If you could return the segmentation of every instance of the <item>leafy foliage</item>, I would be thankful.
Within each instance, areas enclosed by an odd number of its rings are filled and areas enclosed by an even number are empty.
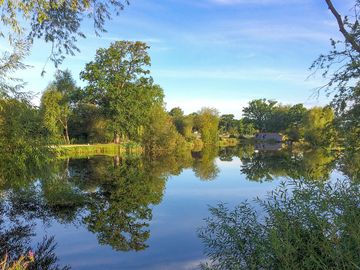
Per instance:
[[[210,208],[211,216],[206,221],[207,225],[199,230],[199,235],[206,247],[205,252],[211,262],[207,265],[203,265],[204,269],[344,269],[357,269],[360,265],[360,239],[358,232],[360,228],[358,222],[353,222],[359,218],[359,186],[348,181],[341,181],[323,184],[292,181],[283,184],[278,188],[270,193],[269,197],[264,200],[256,199],[256,207],[245,201],[231,211],[223,204]]]
[[[149,116],[150,110],[154,103],[162,103],[163,98],[163,94],[162,90],[159,86],[154,84],[152,78],[145,76],[149,74],[150,58],[147,52],[149,47],[144,43],[140,42],[122,41],[118,41],[111,44],[109,48],[97,50],[96,56],[94,61],[87,64],[84,71],[81,74],[81,79],[88,81],[85,92],[89,102],[95,104],[101,108],[106,118],[110,120],[110,128],[114,133],[114,142],[119,143],[119,135],[136,138],[139,133],[139,128],[145,124]]]

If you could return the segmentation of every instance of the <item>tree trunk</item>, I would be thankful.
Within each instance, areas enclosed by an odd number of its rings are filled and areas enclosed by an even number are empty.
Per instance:
[[[120,136],[117,131],[114,131],[114,137],[113,142],[116,144],[120,144]]]
[[[114,166],[115,168],[119,166],[121,162],[121,160],[120,156],[116,155],[115,157],[114,155]]]
[[[66,144],[70,144],[70,141],[68,132],[68,128],[67,123],[64,128],[65,137],[66,143]]]

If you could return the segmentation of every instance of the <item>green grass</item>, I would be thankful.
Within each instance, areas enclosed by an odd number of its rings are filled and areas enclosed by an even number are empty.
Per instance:
[[[88,144],[66,145],[60,145],[56,147],[57,152],[59,157],[84,157],[96,155],[100,155],[113,156],[118,155],[135,154],[139,154],[144,151],[140,145],[133,142],[128,142],[130,143],[116,144],[111,143],[107,144]]]

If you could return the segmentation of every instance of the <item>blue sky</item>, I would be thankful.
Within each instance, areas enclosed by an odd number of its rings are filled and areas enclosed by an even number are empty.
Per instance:
[[[166,97],[167,108],[180,106],[188,113],[199,110],[203,106],[215,107],[222,113],[232,113],[240,117],[242,107],[249,101],[256,98],[274,99],[286,104],[304,103],[308,106],[327,104],[330,100],[323,95],[317,98],[312,95],[314,88],[323,84],[320,74],[309,78],[310,73],[308,69],[312,62],[319,54],[327,52],[330,48],[329,38],[340,37],[334,19],[326,7],[324,0],[156,0],[132,0],[130,4],[121,14],[106,25],[108,32],[97,38],[89,26],[84,28],[87,38],[78,43],[81,53],[67,59],[61,67],[70,69],[78,81],[78,75],[87,62],[93,59],[97,48],[107,46],[115,40],[143,40],[151,46],[150,53],[152,60],[152,75],[155,81],[163,87]],[[28,82],[27,89],[40,93],[52,78],[54,70],[50,63],[46,66],[47,74],[41,78],[40,73],[50,49],[48,45],[36,41],[32,53],[25,61],[34,67],[19,74]],[[334,4],[344,13],[349,13],[353,0],[334,0]]]

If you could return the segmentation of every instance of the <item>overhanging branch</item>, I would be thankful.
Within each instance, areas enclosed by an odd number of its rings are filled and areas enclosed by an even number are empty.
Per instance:
[[[350,43],[352,47],[356,52],[360,53],[360,46],[353,37],[349,33],[345,28],[344,23],[341,16],[336,9],[331,1],[332,0],[325,0],[327,4],[329,9],[335,17],[337,21],[339,28],[340,31],[343,35],[348,43]]]

